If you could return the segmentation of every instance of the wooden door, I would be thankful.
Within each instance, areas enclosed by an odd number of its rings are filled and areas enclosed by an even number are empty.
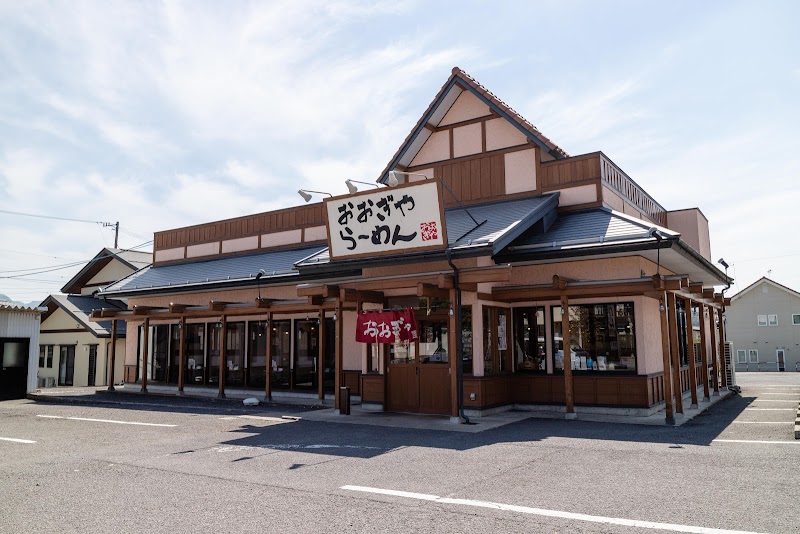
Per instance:
[[[389,361],[387,371],[387,410],[395,412],[417,412],[419,408],[419,368],[417,358],[417,349],[415,343],[402,343],[400,344],[390,344],[389,349]]]

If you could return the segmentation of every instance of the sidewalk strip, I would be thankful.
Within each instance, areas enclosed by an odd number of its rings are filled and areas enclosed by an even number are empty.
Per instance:
[[[641,528],[667,530],[678,532],[701,534],[759,534],[754,532],[746,531],[721,529],[646,521],[599,516],[538,508],[466,499],[458,499],[442,497],[434,495],[360,486],[346,485],[339,489],[394,496],[446,504],[486,508],[551,517],[597,523],[626,526]]]
[[[787,444],[800,445],[800,441],[784,441],[770,440],[747,440],[725,439],[713,439],[712,442],[731,443],[744,443],[767,444]]]
[[[82,421],[107,423],[131,425],[162,427],[175,427],[178,425],[138,422],[99,419],[75,417],[66,417],[46,415],[37,415],[37,417],[56,419],[61,419]]]
[[[0,437],[0,440],[18,443],[29,444],[35,444],[36,442],[37,441],[14,438],[12,438]]]

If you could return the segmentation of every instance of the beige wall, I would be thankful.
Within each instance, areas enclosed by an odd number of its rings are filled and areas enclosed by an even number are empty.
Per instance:
[[[410,166],[415,166],[449,159],[450,155],[450,140],[448,131],[441,131],[432,133],[428,140],[424,144],[412,161]]]
[[[486,121],[486,150],[489,151],[527,144],[527,137],[523,134],[513,125],[503,118],[498,118]]]
[[[453,154],[455,158],[459,157],[482,153],[482,131],[481,124],[476,123],[459,127],[453,128]]]
[[[92,287],[85,287],[81,289],[81,295],[90,295],[100,287],[96,284],[108,285],[127,276],[136,270],[129,267],[114,259],[104,267],[93,277],[85,284]]]
[[[711,261],[709,229],[708,221],[699,209],[695,208],[672,211],[667,212],[667,226],[672,230],[681,233],[681,239],[708,260]]]
[[[463,91],[456,100],[440,122],[439,126],[445,126],[481,117],[487,116],[491,114],[489,107],[481,101],[469,91]]]
[[[535,190],[537,186],[536,177],[536,151],[539,149],[530,149],[507,153],[504,156],[505,170],[505,188],[507,194],[511,194]]]
[[[597,188],[594,184],[575,187],[571,187],[558,190],[559,194],[559,206],[563,207],[568,206],[582,204],[592,203],[597,201]]]

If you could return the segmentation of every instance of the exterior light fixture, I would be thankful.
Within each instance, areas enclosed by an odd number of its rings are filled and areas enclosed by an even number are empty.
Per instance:
[[[717,262],[727,270],[729,267],[729,266],[722,257]]]
[[[330,197],[334,196],[332,194],[325,192],[310,190],[301,189],[297,192],[306,202],[310,201],[312,197],[311,193],[327,195]]]
[[[357,183],[374,186],[379,189],[380,184],[367,182],[356,180],[349,179],[344,182],[347,187],[349,192],[352,194],[356,193],[359,189],[353,183]]]
[[[413,176],[419,176],[425,179],[430,179],[430,177],[424,174],[407,172],[404,171],[393,170],[388,172],[388,178],[386,183],[391,187],[397,186],[400,182],[398,175]]]
[[[661,312],[664,312],[666,308],[665,307],[664,303],[663,298],[660,298],[659,303],[659,308]]]

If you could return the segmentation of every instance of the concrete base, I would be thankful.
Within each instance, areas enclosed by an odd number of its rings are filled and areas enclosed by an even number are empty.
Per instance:
[[[698,409],[698,404],[691,404],[689,407],[689,409]]]
[[[384,412],[384,408],[383,404],[377,403],[361,403],[361,410],[368,412]]]
[[[460,424],[462,423],[462,419],[458,416],[450,416],[449,421],[450,423],[455,424]]]
[[[577,418],[577,413],[573,412],[567,412],[569,413],[565,413],[565,417],[563,417],[567,420],[576,420]]]

